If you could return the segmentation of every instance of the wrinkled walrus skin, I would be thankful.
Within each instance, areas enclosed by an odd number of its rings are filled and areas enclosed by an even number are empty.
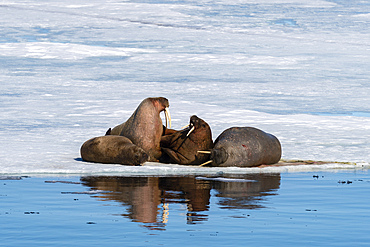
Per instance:
[[[169,102],[166,98],[160,97],[155,98],[147,98],[141,102],[135,111],[127,121],[115,127],[110,131],[105,134],[112,135],[117,135],[124,136],[128,138],[135,144],[143,149],[149,156],[149,161],[158,161],[161,156],[162,152],[160,146],[160,141],[165,129],[163,125],[161,120],[160,113],[169,107]]]
[[[250,127],[232,127],[221,133],[215,141],[211,154],[212,166],[227,167],[235,166],[236,167],[253,167],[253,166],[273,164],[279,162],[281,155],[281,145],[278,139],[274,136],[256,128]]]
[[[139,165],[144,163],[148,160],[148,156],[146,152],[141,148],[132,143],[128,138],[121,136],[117,136],[110,135],[106,136],[96,137],[85,142],[81,147],[80,151],[82,159],[89,162],[102,163],[112,164],[133,165]]]
[[[206,154],[198,153],[198,151],[208,149],[212,149],[213,145],[211,130],[208,124],[203,120],[194,115],[190,118],[190,122],[189,127],[181,131],[178,131],[170,135],[163,136],[161,142],[161,146],[163,151],[163,155],[160,160],[161,162],[168,163],[175,163],[183,165],[197,165],[201,164],[206,161],[210,156]]]

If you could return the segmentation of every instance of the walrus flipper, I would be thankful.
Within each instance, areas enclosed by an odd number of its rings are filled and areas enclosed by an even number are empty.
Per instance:
[[[106,135],[111,135],[111,130],[113,129],[109,128],[106,133],[105,135],[108,136]]]

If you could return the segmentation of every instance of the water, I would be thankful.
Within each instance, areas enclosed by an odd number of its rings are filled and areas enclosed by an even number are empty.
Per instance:
[[[211,244],[215,246],[253,245],[270,246],[277,243],[286,246],[346,246],[350,245],[367,246],[370,240],[367,230],[370,226],[369,205],[370,179],[367,171],[344,171],[335,173],[331,172],[239,175],[220,179],[193,176],[167,177],[148,176],[136,177],[108,176],[60,177],[34,177],[17,180],[1,180],[0,224],[3,232],[0,239],[5,246],[48,246],[52,244],[82,246],[91,245],[124,246],[173,246],[176,242],[179,246]]]

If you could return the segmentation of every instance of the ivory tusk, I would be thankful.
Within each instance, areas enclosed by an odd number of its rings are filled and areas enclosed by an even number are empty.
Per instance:
[[[213,162],[213,160],[210,160],[206,162],[198,166],[201,166],[199,167],[204,166],[208,164]]]
[[[184,126],[180,129],[184,129],[190,126],[190,124],[188,124]]]
[[[165,110],[166,125],[166,128],[168,128],[168,124],[169,124],[169,128],[171,128],[171,119],[170,112],[168,107],[166,107]]]
[[[199,151],[196,152],[206,154],[211,154],[211,151],[204,150],[204,151],[199,150]]]
[[[191,133],[192,132],[195,130],[195,126],[193,126],[189,131],[187,134],[188,137]]]

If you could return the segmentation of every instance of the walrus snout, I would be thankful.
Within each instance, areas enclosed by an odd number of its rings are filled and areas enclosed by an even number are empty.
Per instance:
[[[188,137],[196,128],[197,125],[198,127],[199,118],[197,116],[193,115],[192,117],[191,115],[189,126],[189,130],[186,136]]]
[[[195,115],[193,115],[192,117],[191,115],[189,127],[189,131],[187,135],[188,137],[194,130],[202,128],[207,128],[208,124],[203,120]]]
[[[227,160],[229,155],[223,147],[217,149],[213,149],[211,152],[210,160],[212,160],[214,164],[219,165],[225,163]]]
[[[160,112],[164,111],[166,122],[166,128],[171,128],[171,117],[169,109],[169,102],[167,98],[162,97],[159,97],[155,98],[147,98],[150,99],[158,110]]]

